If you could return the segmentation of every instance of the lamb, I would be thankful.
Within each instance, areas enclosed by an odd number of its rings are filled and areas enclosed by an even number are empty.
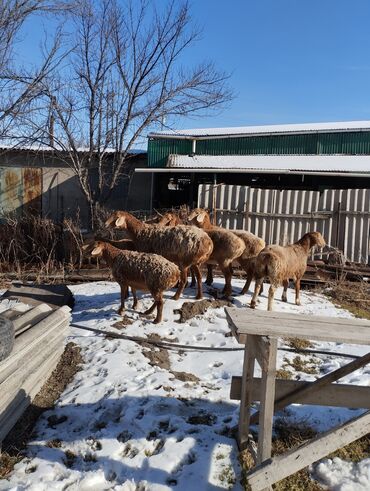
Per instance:
[[[232,269],[232,262],[243,254],[245,247],[244,241],[229,230],[214,226],[210,222],[208,213],[204,210],[196,209],[189,214],[189,222],[205,230],[212,240],[214,245],[213,252],[209,259],[209,263],[216,262],[219,266],[225,277],[225,285],[223,292],[226,296],[230,296],[232,292],[231,282],[233,270]]]
[[[201,275],[199,267],[202,263],[207,261],[213,250],[213,243],[209,236],[201,230],[194,227],[190,227],[181,225],[173,227],[160,227],[156,225],[145,224],[126,211],[115,211],[106,222],[107,227],[117,227],[126,230],[128,234],[133,241],[138,251],[156,253],[177,264],[180,270],[180,278],[179,285],[175,294],[174,299],[178,299],[183,292],[187,279],[187,271],[189,267],[193,267],[195,273],[198,281],[197,299],[203,298],[201,279]]]
[[[244,248],[241,254],[237,257],[235,257],[235,261],[242,267],[247,274],[247,279],[245,285],[240,293],[242,294],[246,293],[254,276],[254,264],[253,260],[265,246],[264,240],[247,231],[241,230],[233,230],[221,229],[222,230],[226,230],[230,233],[232,233],[244,242]],[[213,225],[211,223],[209,215],[207,211],[200,208],[195,208],[189,216],[189,220],[208,232],[212,230],[220,230],[220,228]],[[213,281],[212,269],[212,265],[207,265],[208,267],[207,278],[206,283],[210,285]]]
[[[157,308],[157,314],[154,323],[158,323],[162,321],[163,303],[163,292],[168,289],[172,288],[178,281],[180,277],[180,271],[177,266],[160,255],[119,249],[105,241],[95,241],[91,252],[91,256],[102,257],[110,267],[114,278],[120,286],[121,290],[121,305],[118,312],[121,316],[125,308],[125,300],[129,285],[136,296],[136,289],[138,289],[150,292],[154,300],[153,305],[146,311],[142,314],[149,315]]]
[[[293,279],[295,283],[295,288],[296,296],[295,301],[296,305],[300,305],[300,282],[302,277],[306,270],[308,257],[312,248],[317,246],[320,247],[325,247],[325,240],[319,232],[314,231],[307,233],[299,240],[293,244],[285,246],[273,245],[267,247],[260,252],[255,261],[255,268],[256,282],[254,294],[251,301],[251,308],[255,308],[257,296],[262,282],[265,277],[269,278],[270,284],[268,299],[268,310],[272,310],[275,290],[281,284],[285,287],[282,296],[282,301],[287,302],[287,291],[289,279]]]

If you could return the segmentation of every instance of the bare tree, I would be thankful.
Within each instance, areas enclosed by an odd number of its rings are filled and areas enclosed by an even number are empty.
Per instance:
[[[41,12],[64,12],[72,7],[72,3],[61,1],[33,0],[1,0],[0,5],[0,125],[0,136],[5,137],[10,136],[10,128],[18,115],[28,107],[30,102],[40,94],[40,83],[44,77],[50,74],[57,62],[57,55],[61,41],[61,32],[57,32],[53,43],[44,53],[43,60],[38,67],[23,67],[17,66],[15,48],[19,32],[26,21],[30,16]]]
[[[219,108],[233,97],[227,86],[228,75],[216,70],[212,63],[205,63],[192,67],[181,65],[183,53],[196,42],[199,32],[191,27],[189,4],[172,0],[165,9],[158,12],[151,1],[143,0],[122,5],[114,0],[104,0],[97,6],[91,1],[83,1],[75,13],[76,39],[72,42],[75,46],[69,68],[43,79],[43,89],[48,101],[37,118],[31,117],[27,122],[33,136],[38,142],[51,147],[73,169],[79,180],[81,188],[90,206],[93,224],[97,207],[104,204],[121,180],[129,177],[127,173],[127,164],[133,144],[151,127],[166,118],[170,121],[175,118]]]

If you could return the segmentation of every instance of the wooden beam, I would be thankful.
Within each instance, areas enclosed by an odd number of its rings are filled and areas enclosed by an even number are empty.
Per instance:
[[[329,373],[313,382],[307,382],[300,388],[276,401],[274,407],[274,411],[276,412],[293,403],[296,402],[298,397],[304,397],[308,395],[311,395],[324,387],[327,388],[331,383],[336,381],[369,363],[370,363],[370,352],[360,358],[356,359],[334,371]],[[251,418],[251,424],[258,422],[258,413],[255,413]]]
[[[248,309],[225,308],[226,315],[230,324],[235,326],[234,331],[238,340],[241,335],[247,334],[286,338],[296,337],[303,339],[370,345],[370,321],[366,320],[351,319],[344,319],[328,317],[321,317],[282,313],[283,312],[260,311]]]
[[[307,443],[269,460],[256,468],[251,470],[247,475],[248,483],[250,484],[252,491],[260,491],[273,484],[311,464],[319,460],[340,448],[360,438],[368,433],[370,428],[370,410],[364,414],[336,428],[316,437]]]
[[[301,394],[300,391],[303,387],[311,387],[314,382],[310,382],[291,380],[276,379],[276,391],[275,401],[297,392],[294,403],[300,404],[343,407],[348,407],[370,409],[370,387],[366,386],[358,386],[346,384],[330,384],[323,390],[318,389]],[[230,400],[241,400],[241,377],[234,376],[231,383]],[[261,378],[254,378],[252,382],[252,399],[254,402],[259,401],[260,396]]]

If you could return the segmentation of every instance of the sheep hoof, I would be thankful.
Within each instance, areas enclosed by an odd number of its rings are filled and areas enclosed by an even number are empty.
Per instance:
[[[176,294],[171,298],[174,300],[178,300],[180,296],[181,295]]]
[[[282,301],[285,302],[287,302],[287,297],[282,297]]]
[[[117,311],[118,315],[119,315],[123,316],[125,311],[125,309],[120,309]]]
[[[250,307],[251,309],[255,309],[256,305],[256,303],[255,302],[251,302]]]
[[[197,294],[196,299],[196,300],[200,300],[203,299],[203,295],[201,294]]]
[[[300,300],[296,300],[296,302],[295,302],[297,306],[301,306],[301,301]]]
[[[207,286],[211,286],[213,283],[213,281],[212,280],[208,280],[208,278],[205,282],[205,283]]]

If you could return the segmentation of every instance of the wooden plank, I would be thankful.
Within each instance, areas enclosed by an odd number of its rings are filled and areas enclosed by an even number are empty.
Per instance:
[[[280,399],[275,402],[274,410],[275,412],[280,410],[296,401],[298,396],[307,396],[307,394],[313,394],[324,387],[327,388],[331,383],[336,381],[358,369],[370,362],[370,352],[368,354],[349,363],[332,372],[331,372],[311,383],[306,382],[306,385],[292,393]],[[255,413],[251,418],[251,422],[256,423],[258,420],[258,413]]]
[[[274,413],[275,389],[277,350],[277,339],[270,338],[268,345],[266,343],[265,347],[268,351],[266,353],[266,362],[262,368],[262,373],[260,399],[259,426],[257,460],[258,464],[271,457],[272,441],[273,415]]]
[[[351,344],[366,344],[370,345],[370,321],[354,319],[341,319],[325,317],[307,316],[296,314],[285,314],[278,312],[256,311],[249,309],[245,309],[225,308],[228,321],[235,326],[237,340],[240,334],[247,334],[278,337],[286,338],[293,337],[304,339],[339,342]]]
[[[22,415],[25,410],[47,380],[56,366],[64,350],[64,346],[60,346],[37,371],[30,375],[22,388],[15,397],[11,405],[4,414],[0,417],[0,443],[6,436],[17,421]]]
[[[298,393],[293,402],[299,404],[329,406],[359,408],[370,409],[370,387],[366,386],[358,386],[346,384],[331,384],[325,387],[325,390],[318,389],[301,394],[300,391],[303,387],[311,387],[314,382],[310,382],[291,380],[276,379],[275,401],[293,394]],[[231,400],[241,400],[241,387],[242,377],[237,377],[233,376],[231,384],[230,397]],[[252,400],[255,402],[259,401],[261,384],[261,378],[254,378],[252,382]]]
[[[338,449],[360,438],[368,433],[370,429],[370,410],[364,414],[340,426],[318,436],[307,443],[274,458],[251,470],[247,475],[248,483],[250,484],[252,491],[260,491],[266,487],[275,483],[286,477],[319,460]]]

